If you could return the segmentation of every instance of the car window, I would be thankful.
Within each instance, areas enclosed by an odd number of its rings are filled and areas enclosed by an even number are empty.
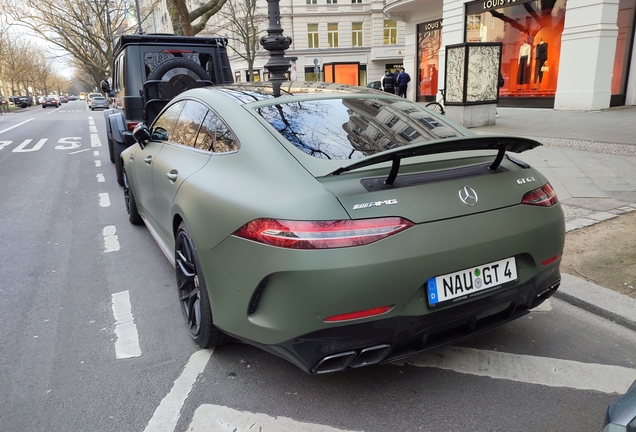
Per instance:
[[[195,101],[190,100],[186,102],[184,107],[180,114],[172,135],[170,141],[188,146],[195,146],[195,141],[200,127],[203,122],[208,110],[205,106]]]
[[[217,153],[224,153],[238,150],[239,145],[234,135],[216,113],[212,111],[208,111],[199,133],[194,147],[207,150]]]
[[[462,132],[440,119],[432,116],[425,108],[413,102],[385,99],[355,98],[295,102],[257,108],[257,112],[286,139],[300,150],[314,157],[333,160],[362,158],[394,148],[410,144],[418,141],[422,142],[464,136]]]
[[[178,117],[185,104],[185,101],[179,101],[168,108],[156,119],[152,127],[151,136],[151,140],[156,141],[166,141],[171,140],[171,135],[174,129]]]

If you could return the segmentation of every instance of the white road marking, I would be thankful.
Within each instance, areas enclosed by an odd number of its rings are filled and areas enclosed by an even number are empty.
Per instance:
[[[47,113],[45,114],[48,115],[52,114],[56,112],[59,112],[59,107],[55,107],[57,108],[52,111]]]
[[[99,193],[100,201],[100,206],[103,207],[109,207],[111,204],[108,193]]]
[[[99,138],[98,134],[91,133],[91,147],[101,147],[101,142]]]
[[[89,126],[89,132],[96,133],[97,133],[97,129],[96,126]]]
[[[94,118],[92,116],[88,116],[89,122],[92,121],[93,121]]]
[[[1,150],[11,144],[14,141],[0,141],[0,150]]]
[[[84,150],[80,150],[73,152],[68,153],[69,155],[74,154],[80,153],[83,152],[91,150],[89,149],[82,149]]]
[[[212,353],[212,350],[200,350],[192,354],[180,377],[176,380],[170,392],[166,395],[157,408],[143,432],[173,432],[178,422],[181,410],[198,377],[204,370]]]
[[[100,182],[105,182],[105,178],[103,174],[101,173],[99,173],[95,176],[97,177],[97,181]]]
[[[59,145],[55,147],[55,149],[60,150],[66,150],[78,148],[81,146],[81,143],[76,140],[81,140],[81,137],[66,137],[58,140]]]
[[[102,161],[98,160],[93,161],[95,162],[95,166],[97,167],[101,167],[101,162]]]
[[[0,131],[0,134],[18,127],[35,119],[33,118],[31,118],[8,128],[4,129]]]
[[[568,360],[498,352],[451,346],[438,349],[395,364],[406,364],[419,367],[433,367],[468,374],[548,386],[553,387],[565,387],[582,390],[593,390],[605,393],[625,393],[636,378],[636,369],[617,366],[579,362]]]
[[[106,253],[120,250],[120,246],[116,232],[116,227],[111,225],[104,227],[103,232],[105,248]]]
[[[99,151],[95,151],[94,150],[93,155],[97,157],[98,155],[99,157]]]
[[[115,332],[117,339],[115,345],[116,359],[122,359],[142,356],[141,353],[138,334],[132,311],[130,300],[129,290],[112,294],[112,308],[115,320]]]
[[[89,117],[89,126],[95,126],[95,123],[92,117]]]
[[[32,152],[40,150],[45,143],[46,143],[48,139],[44,138],[45,139],[41,139],[31,148],[27,149],[26,146],[27,146],[34,140],[30,139],[27,139],[14,149],[13,148],[12,152]]]
[[[243,411],[239,411],[223,406],[206,404],[198,407],[194,414],[193,419],[188,428],[188,432],[253,432],[257,431],[264,432],[348,432],[342,430],[323,425],[299,422],[289,418],[283,417],[272,417],[268,415],[260,413],[254,413]]]

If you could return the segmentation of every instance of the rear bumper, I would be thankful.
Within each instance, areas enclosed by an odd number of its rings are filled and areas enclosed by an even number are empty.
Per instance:
[[[484,332],[521,317],[553,295],[560,285],[560,270],[556,266],[541,273],[523,285],[497,291],[486,297],[448,309],[419,316],[401,316],[373,321],[353,324],[311,332],[280,343],[268,345],[247,341],[264,350],[286,359],[308,373],[320,374],[379,363],[394,362],[446,345],[458,342]]]

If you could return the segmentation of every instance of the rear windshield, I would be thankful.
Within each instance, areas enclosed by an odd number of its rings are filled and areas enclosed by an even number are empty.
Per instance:
[[[278,131],[281,135],[300,150],[314,157],[331,160],[358,159],[373,155],[384,151],[416,142],[423,142],[465,136],[463,132],[456,129],[433,115],[419,104],[407,101],[361,98],[346,98],[312,101],[301,101],[257,108],[257,112]]]

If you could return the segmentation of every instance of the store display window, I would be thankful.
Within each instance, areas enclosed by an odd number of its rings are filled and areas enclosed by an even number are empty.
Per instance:
[[[418,49],[418,74],[417,101],[434,100],[438,91],[439,51],[441,47],[442,37],[442,19],[417,25]]]
[[[359,71],[360,67],[359,63],[329,63],[324,65],[324,82],[347,84],[356,86],[359,85]]]
[[[547,1],[538,0],[509,3],[502,0],[489,0],[466,4],[466,42],[502,42],[502,55],[501,72],[505,83],[500,89],[500,98],[554,98],[556,92],[562,34],[565,20],[565,0]]]
[[[611,105],[624,105],[625,101],[625,94],[627,85],[628,67],[633,41],[635,18],[636,0],[620,0],[617,21],[618,32],[616,49],[613,70],[611,90],[612,94],[612,101]],[[617,95],[618,99],[614,100]]]

